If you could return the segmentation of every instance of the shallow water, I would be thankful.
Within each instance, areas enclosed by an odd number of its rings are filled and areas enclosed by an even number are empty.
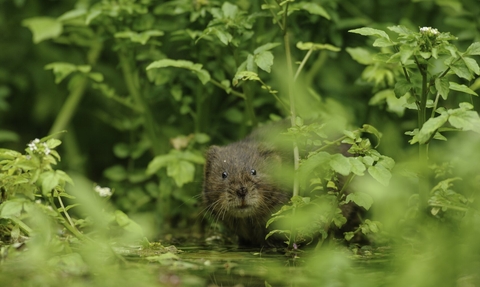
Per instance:
[[[316,252],[312,250],[287,255],[282,251],[274,249],[238,248],[234,245],[214,245],[208,246],[179,245],[175,247],[156,247],[145,249],[130,250],[128,258],[139,263],[146,263],[151,267],[157,270],[161,282],[169,286],[276,286],[354,286],[350,284],[360,279],[364,282],[355,286],[382,286],[385,282],[383,263],[387,260],[384,252],[375,254],[367,249],[362,255],[354,255],[353,251],[345,247],[337,247],[336,250],[327,249]],[[170,252],[166,251],[170,248]]]

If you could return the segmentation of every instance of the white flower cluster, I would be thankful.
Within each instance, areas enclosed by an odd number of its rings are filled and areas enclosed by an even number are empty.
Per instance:
[[[421,27],[420,30],[421,33],[424,34],[434,35],[438,35],[439,33],[438,29],[430,27]]]
[[[98,185],[96,185],[94,189],[101,197],[108,197],[112,195],[111,189],[108,187],[102,187]]]
[[[37,145],[40,144],[40,140],[37,138],[36,138],[28,144],[28,148],[33,152],[38,152],[40,153],[39,147],[41,148],[42,146]],[[43,147],[43,152],[45,155],[49,155],[51,151],[46,142],[44,142],[42,143]]]

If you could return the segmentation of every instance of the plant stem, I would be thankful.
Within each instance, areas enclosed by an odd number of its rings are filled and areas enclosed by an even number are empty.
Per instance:
[[[72,117],[75,115],[75,111],[86,90],[89,80],[85,75],[77,84],[70,93],[67,98],[53,124],[48,134],[54,134],[66,129],[70,122]],[[94,66],[101,52],[103,47],[100,41],[99,44],[93,45],[90,49],[88,53],[88,63],[90,66]],[[59,138],[62,135],[58,135]]]
[[[295,126],[296,122],[296,115],[295,102],[293,88],[294,81],[293,74],[293,70],[291,52],[290,47],[289,34],[287,30],[287,19],[289,2],[285,6],[284,12],[283,25],[284,41],[288,74],[288,78],[287,82],[288,86],[288,95],[290,103],[291,127]],[[294,175],[293,192],[293,196],[298,196],[299,192],[299,178],[298,174],[299,164],[299,151],[297,142],[294,139],[293,143],[294,165]],[[292,249],[295,242],[296,232],[293,225],[290,235],[288,248]],[[293,215],[295,214],[295,207],[292,211]]]
[[[428,143],[423,144],[419,142],[419,162],[420,166],[419,181],[419,186],[420,206],[421,210],[426,210],[428,201],[429,187],[426,170],[428,166]],[[428,81],[427,77],[426,64],[420,64],[415,56],[415,61],[417,65],[422,76],[422,86],[421,97],[419,105],[418,122],[418,129],[421,130],[426,120],[426,106],[428,98]]]
[[[230,89],[219,82],[213,79],[210,79],[210,82],[216,86],[224,90],[228,93],[230,93],[243,99],[246,99],[246,96],[242,93],[236,91],[232,89]]]
[[[130,60],[128,56],[128,52],[123,50],[118,53],[121,67],[123,74],[126,86],[136,105],[140,109],[143,119],[143,123],[147,134],[151,142],[152,149],[155,155],[161,154],[161,146],[157,137],[156,132],[154,119],[148,104],[142,95],[140,89],[138,72],[134,70]]]
[[[296,75],[295,73],[294,80],[293,79],[294,83],[297,79],[306,62],[309,58],[313,51],[313,48],[311,48],[307,53],[301,63],[297,70]]]

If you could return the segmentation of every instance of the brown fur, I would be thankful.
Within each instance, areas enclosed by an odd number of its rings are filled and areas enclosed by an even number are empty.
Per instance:
[[[211,146],[206,155],[206,163],[204,173],[203,198],[209,212],[213,215],[214,219],[223,222],[225,226],[237,234],[241,245],[259,246],[272,244],[272,241],[266,242],[265,237],[268,232],[265,226],[272,213],[289,200],[289,195],[276,184],[273,178],[274,167],[281,164],[281,158],[272,150],[252,139],[249,138],[223,147]]]

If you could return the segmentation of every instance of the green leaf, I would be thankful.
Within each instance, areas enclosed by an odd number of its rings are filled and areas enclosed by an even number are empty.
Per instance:
[[[336,172],[337,172],[345,176],[350,174],[351,170],[351,165],[349,159],[341,154],[336,154],[332,155],[329,163],[331,168]]]
[[[385,186],[387,186],[391,177],[391,174],[389,170],[387,170],[384,166],[380,165],[376,165],[374,166],[370,166],[368,169],[369,174],[376,180]]]
[[[367,27],[364,27],[362,28],[350,30],[347,32],[359,34],[365,36],[373,36],[383,38],[388,40],[389,41],[390,41],[389,37],[387,33],[381,30],[376,29]]]
[[[358,205],[365,208],[367,210],[369,210],[373,203],[373,199],[369,194],[362,192],[355,192],[347,195],[346,200],[346,202],[353,202]]]
[[[299,2],[301,3],[297,3],[291,4],[292,9],[299,9],[304,10],[312,14],[321,16],[329,20],[331,19],[330,15],[327,12],[323,7],[316,3],[308,2]]]
[[[447,113],[442,113],[441,115],[433,118],[429,118],[424,124],[418,133],[417,136],[418,141],[423,144],[427,142],[431,137],[433,133],[434,133],[447,122],[448,118],[449,117]]]
[[[194,178],[195,168],[195,166],[190,162],[182,160],[178,160],[180,161],[173,161],[168,164],[167,169],[167,175],[173,178],[175,182],[178,187],[182,187],[185,183],[192,182]]]
[[[472,78],[473,77],[471,72],[469,68],[467,66],[465,62],[466,61],[458,61],[451,65],[450,67],[453,72],[459,77],[463,78],[470,81]]]
[[[480,118],[477,112],[469,110],[474,107],[468,103],[461,103],[459,109],[451,110],[447,111],[450,115],[449,119],[449,123],[454,127],[463,130],[471,130],[476,132],[480,132]]]
[[[367,49],[358,47],[359,48],[353,48],[347,47],[346,50],[354,60],[361,64],[365,65],[369,65],[373,63],[373,57],[372,55]]]
[[[264,52],[264,51],[268,51],[282,44],[278,43],[268,43],[259,47],[254,50],[254,54],[258,54]]]
[[[436,78],[435,81],[435,87],[444,100],[445,100],[448,98],[448,94],[450,89],[449,87],[449,83],[448,79],[444,78]]]
[[[164,32],[159,30],[149,30],[139,33],[131,31],[124,31],[115,33],[114,36],[116,38],[129,38],[131,42],[137,43],[141,43],[139,44],[145,45],[151,37],[156,37],[164,35]]]
[[[53,72],[55,76],[55,83],[57,84],[59,83],[68,76],[72,73],[77,71],[77,66],[69,63],[59,62],[55,62],[47,65],[45,67],[46,70],[53,70]]]
[[[143,234],[143,230],[140,225],[139,225],[128,217],[126,214],[119,210],[115,210],[115,220],[119,226],[123,228],[125,230],[134,234],[140,235]]]
[[[298,49],[303,50],[328,50],[336,52],[340,51],[341,49],[332,45],[328,44],[320,44],[309,42],[303,43],[305,42],[298,42],[296,46],[297,46]]]
[[[39,180],[41,184],[42,190],[43,195],[48,195],[59,183],[60,178],[56,172],[52,170],[40,174]]]
[[[260,53],[255,55],[255,62],[259,68],[269,73],[270,73],[271,69],[272,64],[273,66],[273,61],[274,57],[272,53],[269,51],[264,51]]]
[[[361,176],[363,176],[366,169],[365,165],[364,164],[359,158],[353,157],[349,157],[348,159],[351,166],[351,171],[355,174]]]
[[[362,127],[363,131],[374,135],[377,139],[378,142],[375,148],[380,144],[380,141],[382,137],[382,133],[381,133],[373,126],[366,124],[365,123]]]
[[[394,44],[389,38],[385,38],[381,37],[379,38],[377,38],[372,45],[375,47],[386,47],[393,46]]]
[[[61,35],[63,30],[63,26],[61,22],[54,18],[46,17],[35,17],[33,18],[29,18],[22,21],[22,25],[28,27],[32,31],[33,35],[33,43],[37,44],[44,40],[56,38]]]
[[[57,20],[60,21],[66,21],[75,19],[83,16],[86,15],[87,11],[85,8],[79,8],[77,9],[71,10],[66,12],[59,17],[58,18]]]
[[[24,200],[10,200],[3,202],[0,206],[0,218],[9,218],[18,216],[22,212]]]
[[[223,13],[226,18],[234,19],[236,16],[238,12],[238,7],[235,5],[228,2],[224,2],[222,6],[222,11]]]
[[[468,69],[472,71],[474,73],[478,75],[480,74],[480,69],[478,64],[475,59],[468,57],[463,57],[463,61],[464,61]]]
[[[400,25],[396,25],[398,26],[394,26],[386,27],[390,30],[402,36],[409,36],[414,34],[415,33],[404,26]]]
[[[163,60],[154,61],[149,65],[148,65],[146,69],[147,70],[158,68],[173,67],[181,68],[190,70],[195,73],[202,83],[203,84],[205,84],[210,81],[211,78],[209,72],[203,69],[201,64],[196,64],[190,61],[182,60],[161,59]]]
[[[471,95],[478,96],[478,94],[466,86],[462,84],[458,84],[454,82],[449,82],[449,87],[452,91],[453,90],[466,93]]]
[[[172,154],[167,154],[163,155],[159,155],[154,158],[148,165],[146,172],[147,174],[151,175],[155,173],[160,169],[167,166],[171,161],[176,160],[176,156]]]
[[[474,42],[468,47],[464,55],[480,55],[480,42]]]
[[[239,80],[244,81],[251,80],[255,81],[259,81],[260,79],[257,73],[249,71],[243,71],[239,72],[235,75],[233,80],[232,81],[233,85],[237,85],[239,81]]]
[[[402,78],[398,80],[395,85],[394,91],[397,97],[401,97],[403,96],[413,88],[414,88],[414,85],[413,85],[405,79]]]

